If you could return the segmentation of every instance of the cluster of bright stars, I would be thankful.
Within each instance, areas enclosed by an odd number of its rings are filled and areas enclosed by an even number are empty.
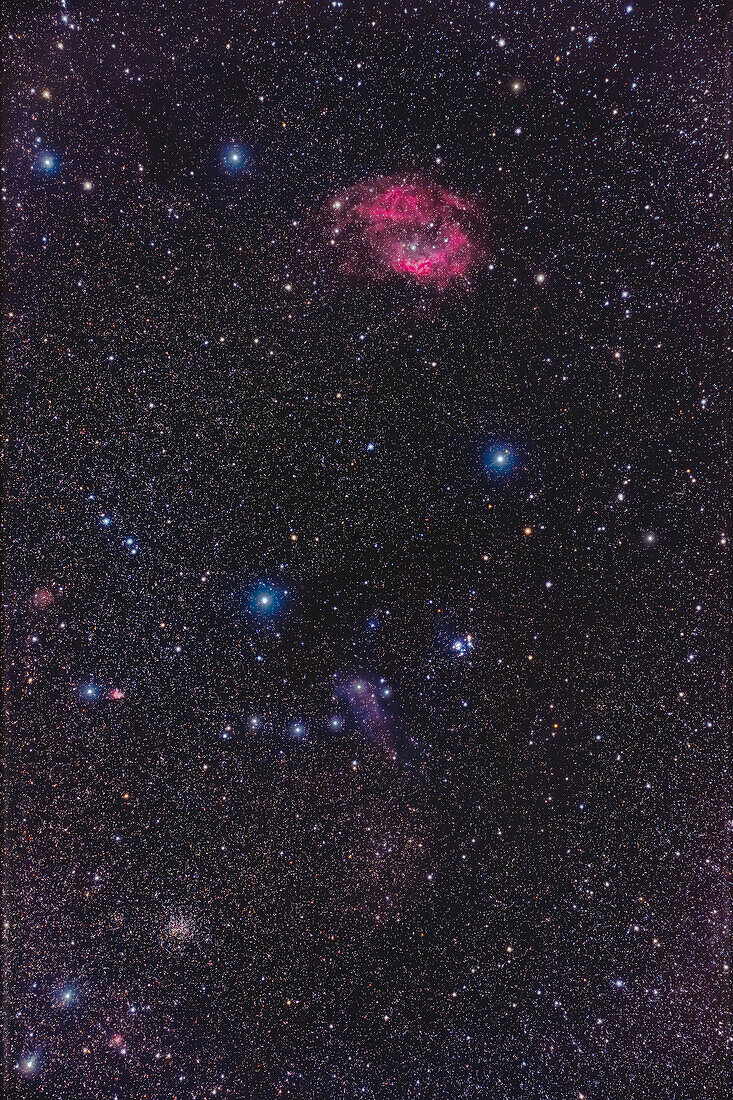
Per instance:
[[[459,657],[465,657],[474,647],[474,641],[471,634],[467,634],[457,638],[451,643],[451,650],[453,654]]]

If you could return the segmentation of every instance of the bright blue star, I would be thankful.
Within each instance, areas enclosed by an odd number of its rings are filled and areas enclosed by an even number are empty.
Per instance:
[[[520,452],[505,439],[495,436],[484,443],[477,455],[480,469],[494,482],[503,481],[510,481],[519,470],[522,456]]]
[[[505,447],[496,447],[489,450],[485,459],[487,467],[492,471],[501,473],[511,469],[514,463],[514,457],[511,451]]]
[[[51,152],[44,152],[39,155],[35,162],[35,167],[37,171],[45,175],[53,175],[58,166],[58,161],[56,155]]]
[[[223,165],[225,169],[229,174],[236,175],[247,172],[250,166],[250,154],[248,149],[244,145],[234,143],[227,146],[224,150],[222,156]]]
[[[280,611],[286,592],[266,583],[260,583],[250,591],[247,602],[251,613],[260,619],[266,619],[274,617]]]

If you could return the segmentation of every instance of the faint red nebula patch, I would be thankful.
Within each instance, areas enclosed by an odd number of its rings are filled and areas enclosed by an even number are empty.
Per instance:
[[[34,608],[41,610],[45,610],[52,606],[55,601],[54,595],[52,591],[46,588],[37,588],[33,594],[31,602]]]
[[[343,268],[353,274],[380,279],[394,273],[441,289],[477,267],[485,255],[480,238],[476,205],[436,184],[416,178],[389,177],[363,183],[335,197],[330,204],[330,245],[338,250]]]

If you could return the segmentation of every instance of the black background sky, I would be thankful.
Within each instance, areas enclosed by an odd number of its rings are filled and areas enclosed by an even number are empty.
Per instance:
[[[132,3],[18,6],[8,24],[5,112],[6,420],[6,1094],[57,1100],[232,1097],[548,1100],[693,1100],[724,1095],[723,745],[720,696],[725,614],[724,436],[722,430],[727,80],[724,27],[717,6],[658,1],[530,2]],[[445,288],[375,268],[357,232],[348,270],[329,241],[334,196],[388,176],[475,203],[472,239],[483,258]]]

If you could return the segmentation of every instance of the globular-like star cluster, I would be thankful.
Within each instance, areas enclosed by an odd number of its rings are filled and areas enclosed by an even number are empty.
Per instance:
[[[4,204],[6,277],[4,1095],[15,1100],[711,1100],[727,1095],[728,903],[723,881],[727,805],[722,701],[727,553],[723,349],[728,154],[725,41],[716,5],[675,0],[303,0],[94,4],[40,0],[11,11],[6,31]]]

